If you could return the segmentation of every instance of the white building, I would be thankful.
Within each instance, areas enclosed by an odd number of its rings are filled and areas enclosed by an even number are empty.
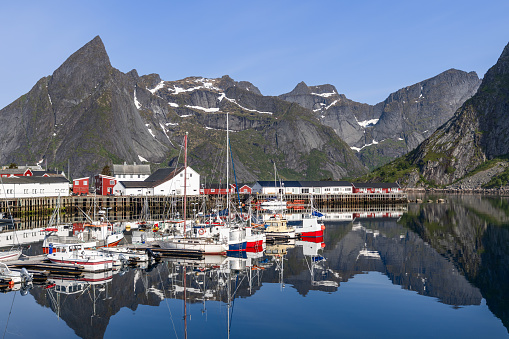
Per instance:
[[[353,190],[353,187],[351,183],[346,181],[283,181],[274,183],[274,181],[257,181],[252,190],[253,194],[308,194],[351,194]]]
[[[112,175],[117,181],[143,181],[147,179],[151,174],[150,165],[146,164],[147,165],[137,164],[135,163],[132,165],[124,163],[123,165],[113,164],[113,168]]]
[[[130,182],[126,181],[121,181],[117,183],[113,189],[115,195],[184,195],[184,167],[174,170],[170,168],[165,168],[159,169],[143,181],[134,181]],[[190,167],[187,167],[186,194],[189,195],[200,195],[200,175]]]
[[[64,196],[70,196],[69,182],[65,177],[61,176],[42,177],[28,176],[18,176],[14,177],[2,178],[0,189],[0,198],[18,198]]]

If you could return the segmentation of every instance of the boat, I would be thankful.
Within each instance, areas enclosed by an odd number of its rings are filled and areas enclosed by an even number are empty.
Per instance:
[[[145,262],[149,261],[149,254],[127,248],[125,247],[117,247],[105,248],[107,247],[99,249],[103,252],[111,255],[113,258],[115,260],[132,263],[141,262]]]
[[[184,188],[183,211],[183,223],[184,231],[182,236],[177,236],[167,240],[155,242],[162,248],[167,249],[196,250],[201,251],[205,254],[225,254],[228,249],[228,242],[215,237],[188,237],[186,225],[187,225],[186,211],[187,195],[187,152],[188,132],[185,133],[184,140]]]
[[[289,221],[288,225],[294,228],[297,236],[301,238],[313,237],[323,237],[323,232],[324,234],[325,227],[323,223],[319,222],[318,217],[313,215],[305,214],[301,220]]]
[[[82,223],[83,231],[76,231],[69,229],[67,236],[57,235],[59,229],[55,227],[49,227],[43,230],[47,233],[43,241],[43,253],[47,254],[50,253],[50,247],[53,247],[53,252],[60,248],[58,245],[70,244],[81,245],[86,249],[105,247],[114,247],[119,245],[124,238],[123,232],[119,231],[114,231],[112,223],[100,221]]]
[[[281,214],[273,214],[269,219],[265,221],[264,227],[265,227],[264,231],[266,235],[267,239],[277,240],[280,239],[294,239],[296,236],[296,232],[294,228],[289,226],[286,218]]]
[[[260,207],[264,209],[275,210],[277,210],[286,209],[287,205],[287,202],[282,198],[283,190],[284,189],[279,189],[278,193],[277,182],[277,174],[276,165],[274,162],[274,188],[276,196],[266,201],[261,202]],[[280,194],[281,192],[281,197],[279,197],[279,192]]]
[[[106,253],[98,251],[85,249],[82,244],[59,244],[50,249],[51,250],[56,249],[47,254],[47,258],[53,263],[57,263],[67,265],[76,265],[83,266],[85,271],[93,272],[100,271],[111,270],[113,266],[114,260],[112,256]]]
[[[22,253],[21,250],[12,250],[8,251],[4,251],[0,252],[0,262],[10,261],[11,260],[15,260],[19,258]]]
[[[14,271],[9,268],[5,263],[0,263],[0,280],[11,285],[13,284],[24,283],[31,281],[33,277],[27,270],[23,268],[19,271]]]

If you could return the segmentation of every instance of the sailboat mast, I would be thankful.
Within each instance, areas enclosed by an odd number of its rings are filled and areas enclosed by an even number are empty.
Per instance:
[[[184,194],[183,209],[184,229],[184,239],[186,236],[186,217],[187,197],[187,148],[188,132],[186,132],[184,140],[184,151],[185,149],[184,156]]]
[[[229,184],[229,114],[227,111],[226,120],[227,139],[226,144],[226,179],[227,199],[227,205],[226,203],[228,214],[228,226],[230,226],[230,218],[231,220],[230,213],[230,198],[229,193],[230,195]]]

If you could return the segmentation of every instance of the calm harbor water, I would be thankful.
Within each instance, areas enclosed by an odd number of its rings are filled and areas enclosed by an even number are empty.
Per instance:
[[[62,337],[100,338],[159,337],[188,338],[249,338],[272,337],[316,338],[320,336],[354,338],[427,338],[431,337],[494,338],[508,338],[509,312],[509,197],[445,196],[446,203],[409,204],[406,212],[398,217],[373,218],[374,214],[362,214],[353,220],[327,220],[323,242],[300,241],[269,246],[264,253],[250,253],[241,258],[209,257],[202,261],[167,260],[149,267],[127,268],[115,272],[85,276],[87,281],[77,281],[55,278],[42,285],[35,285],[28,291],[11,291],[0,295],[0,329],[4,338]]]

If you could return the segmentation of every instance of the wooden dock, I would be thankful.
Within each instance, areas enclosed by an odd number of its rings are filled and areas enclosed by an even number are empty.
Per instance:
[[[109,218],[113,220],[131,220],[139,218],[142,214],[147,212],[154,216],[161,216],[168,215],[170,211],[183,211],[183,196],[69,196],[67,197],[46,197],[11,199],[0,199],[0,212],[6,213],[11,212],[14,218],[26,221],[41,222],[41,227],[45,224],[59,203],[63,217],[67,220],[76,222],[83,221],[83,212],[91,216],[100,209],[106,210]],[[347,209],[362,209],[368,206],[402,204],[407,203],[407,195],[403,193],[373,193],[369,194],[324,194],[320,195],[302,194],[289,194],[284,197],[290,209],[304,209],[313,200],[314,207],[320,209],[335,207],[339,207]],[[187,197],[187,215],[192,217],[200,211],[226,208],[227,204],[226,197],[222,195],[199,195]],[[249,204],[255,206],[259,203],[268,199],[274,195],[251,195],[231,196],[231,203],[235,206],[242,206],[246,211]]]

